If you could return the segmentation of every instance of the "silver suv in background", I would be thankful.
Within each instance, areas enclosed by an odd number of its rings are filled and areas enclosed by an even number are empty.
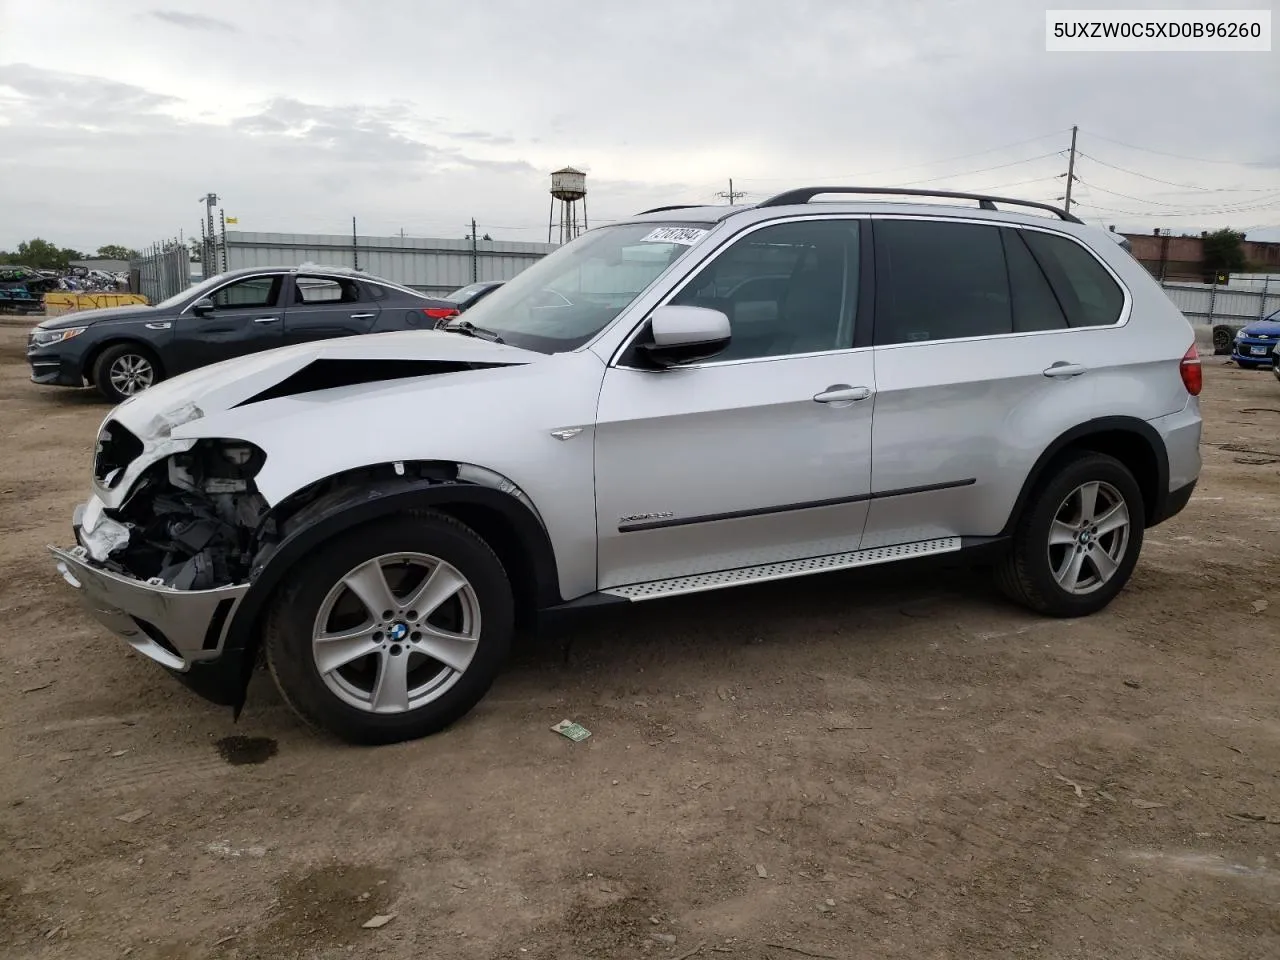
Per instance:
[[[621,604],[978,548],[995,553],[999,585],[1018,602],[1046,616],[1077,617],[1103,609],[1123,587],[1138,560],[1144,532],[1185,507],[1199,477],[1201,370],[1191,327],[1144,269],[1105,234],[1047,205],[974,195],[852,188],[804,188],[751,207],[665,207],[586,233],[503,285],[447,328],[299,344],[177,377],[135,396],[108,415],[99,436],[91,496],[74,517],[76,547],[54,550],[60,570],[100,621],[210,698],[241,707],[249,673],[260,651],[288,702],[306,719],[353,741],[386,742],[429,734],[466,713],[490,687],[521,619],[588,606]],[[908,196],[896,202],[871,202],[870,194]]]

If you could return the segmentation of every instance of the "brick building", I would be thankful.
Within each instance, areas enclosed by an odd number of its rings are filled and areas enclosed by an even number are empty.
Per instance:
[[[1157,231],[1150,234],[1123,234],[1130,242],[1132,255],[1157,277],[1172,280],[1189,280],[1200,281],[1204,279],[1202,234],[1198,236],[1174,236]],[[1280,272],[1280,242],[1246,241],[1242,245],[1247,264],[1245,272]]]

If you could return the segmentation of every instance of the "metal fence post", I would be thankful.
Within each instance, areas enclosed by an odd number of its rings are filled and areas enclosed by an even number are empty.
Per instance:
[[[1269,275],[1264,278],[1264,285],[1259,304],[1258,320],[1264,319],[1266,313],[1266,306],[1269,288]]]
[[[1211,287],[1209,304],[1208,307],[1208,323],[1212,326],[1214,319],[1214,310],[1216,299],[1217,284],[1215,279]]]

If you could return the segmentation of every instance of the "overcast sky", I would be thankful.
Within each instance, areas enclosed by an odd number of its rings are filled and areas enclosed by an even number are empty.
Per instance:
[[[200,196],[213,190],[244,230],[345,233],[357,215],[361,234],[462,237],[472,216],[495,238],[546,240],[549,171],[570,163],[588,172],[589,213],[594,223],[664,203],[716,201],[731,175],[750,203],[793,185],[827,182],[985,190],[1050,202],[1062,194],[1070,125],[1080,125],[1079,214],[1125,229],[1237,227],[1257,238],[1280,239],[1280,54],[1073,54],[1044,52],[1044,4],[1027,0],[471,0],[306,0],[140,0],[0,0],[0,249],[36,235],[85,250],[113,241],[134,246],[200,228]],[[1195,8],[1273,7],[1271,0],[1195,0]],[[1174,5],[1133,0],[1112,5],[1075,1],[1100,8]]]

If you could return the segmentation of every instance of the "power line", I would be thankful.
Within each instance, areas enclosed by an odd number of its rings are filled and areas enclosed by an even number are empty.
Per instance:
[[[1086,131],[1089,136],[1140,151],[1168,157],[1196,162],[1228,164],[1243,166],[1263,165],[1265,161],[1245,161],[1195,157],[1151,149],[1134,145],[1095,133]]]
[[[952,179],[963,176],[968,176],[1032,162],[1054,156],[1061,156],[1064,151],[1058,150],[1033,157],[992,166],[975,170],[965,171],[947,175],[898,183],[892,186],[903,187]]]
[[[1265,206],[1276,201],[1280,201],[1280,192],[1275,193],[1268,197],[1208,206],[1180,203],[1168,203],[1146,199],[1110,190],[1097,185],[1081,181],[1091,188],[1110,195],[1132,200],[1136,202],[1177,209],[1185,209],[1190,210],[1191,214],[1202,211],[1206,213],[1219,212],[1233,212],[1237,210],[1244,210],[1253,209],[1259,206]]]
[[[1206,192],[1268,192],[1278,189],[1274,186],[1268,187],[1249,187],[1215,188],[1205,187],[1193,184],[1170,181],[1155,177],[1109,163],[1084,152],[1080,151],[1079,156],[1084,157],[1096,163],[1114,170],[1165,185],[1187,188],[1191,190]]]
[[[1155,218],[1188,217],[1205,217],[1227,215],[1271,208],[1280,206],[1280,200],[1250,206],[1225,209],[1177,212],[1159,211],[1139,211],[1125,210],[1077,201],[1077,205],[1121,215],[1150,219]]]
[[[848,174],[842,174],[808,178],[812,180],[828,180],[857,179],[863,177],[884,175],[921,167],[967,159],[1017,147],[1062,135],[1066,130],[1057,130],[1046,134],[1009,144],[961,155],[902,165],[892,168]],[[760,178],[737,178],[742,182],[764,183],[771,182],[780,182],[795,183],[798,177]],[[996,170],[998,167],[987,168]],[[1017,162],[1030,162],[1030,160]],[[954,174],[960,176],[966,174]]]

